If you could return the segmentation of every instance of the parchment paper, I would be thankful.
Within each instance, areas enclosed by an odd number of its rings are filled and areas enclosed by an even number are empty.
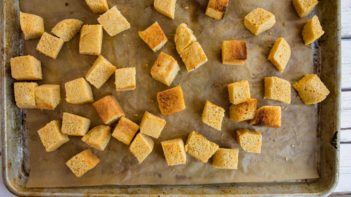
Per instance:
[[[139,123],[145,110],[160,115],[156,100],[156,93],[169,88],[151,78],[150,69],[158,54],[151,51],[137,35],[138,31],[143,30],[157,20],[170,40],[162,50],[174,56],[182,68],[172,85],[180,84],[184,90],[187,109],[184,111],[165,118],[168,122],[159,139],[155,141],[155,148],[151,155],[140,165],[128,150],[128,147],[112,138],[105,151],[94,151],[101,160],[100,164],[81,178],[76,178],[64,164],[69,158],[88,147],[78,137],[70,137],[70,141],[54,152],[46,153],[37,134],[37,130],[53,119],[61,119],[63,112],[69,112],[88,117],[92,120],[92,127],[102,123],[91,104],[73,105],[65,103],[63,84],[67,81],[84,76],[97,56],[79,55],[78,50],[79,35],[65,45],[56,60],[49,59],[34,50],[38,40],[24,41],[24,53],[34,55],[42,61],[44,79],[39,84],[54,83],[61,84],[62,104],[54,111],[26,110],[26,119],[30,165],[28,187],[55,187],[105,185],[126,185],[199,184],[245,182],[268,182],[297,181],[318,178],[319,145],[317,127],[318,111],[316,107],[303,105],[296,93],[292,91],[292,102],[289,106],[273,101],[263,100],[263,77],[275,75],[286,79],[292,82],[297,80],[305,74],[314,72],[313,57],[314,53],[312,48],[303,45],[300,33],[306,19],[300,19],[295,12],[290,0],[267,0],[263,1],[251,0],[231,0],[224,19],[216,21],[204,15],[208,0],[177,0],[175,20],[171,20],[155,11],[152,5],[154,0],[109,0],[109,6],[116,5],[131,24],[132,28],[114,37],[109,37],[105,32],[102,54],[117,67],[135,66],[137,70],[137,90],[118,93],[114,90],[113,77],[99,90],[92,87],[95,100],[112,93],[121,104],[128,118]],[[222,147],[239,147],[233,138],[236,128],[253,128],[263,132],[262,154],[251,154],[240,150],[239,170],[220,170],[212,168],[210,164],[204,164],[188,156],[188,164],[175,167],[167,167],[159,141],[181,136],[185,140],[188,133],[195,129]],[[262,127],[253,127],[246,123],[234,123],[228,119],[229,105],[226,84],[243,79],[250,80],[252,97],[259,99],[259,105],[281,105],[283,110],[282,115],[282,127],[278,129],[270,129]],[[45,30],[49,32],[55,24],[64,18],[79,18],[87,24],[96,24],[98,15],[94,15],[85,4],[83,0],[20,0],[22,11],[37,14],[45,18]],[[209,62],[189,74],[176,52],[173,40],[176,27],[183,22],[187,23],[197,37],[208,57]],[[257,7],[262,7],[274,13],[278,22],[271,30],[258,36],[254,36],[243,27],[243,18],[248,12]],[[248,60],[246,66],[230,66],[221,64],[221,42],[226,39],[245,39],[248,44]],[[281,75],[266,59],[271,47],[278,36],[283,36],[292,46],[292,56],[285,72]],[[222,131],[212,129],[201,122],[201,114],[206,99],[224,107],[227,111]]]

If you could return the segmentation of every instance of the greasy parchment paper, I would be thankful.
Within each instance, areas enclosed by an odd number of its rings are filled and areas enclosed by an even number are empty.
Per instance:
[[[46,153],[37,134],[37,130],[53,119],[61,119],[62,112],[69,112],[88,117],[92,120],[92,126],[102,124],[91,104],[79,105],[67,104],[63,99],[56,111],[26,110],[27,141],[29,148],[29,172],[28,187],[62,187],[102,185],[124,185],[199,184],[245,182],[267,182],[298,181],[318,178],[319,145],[317,128],[318,112],[316,107],[303,105],[295,92],[292,93],[292,102],[289,106],[273,101],[263,100],[263,77],[275,75],[286,79],[292,82],[297,80],[305,74],[314,72],[316,66],[313,61],[314,49],[303,45],[300,34],[303,24],[307,19],[298,18],[289,0],[267,0],[263,1],[249,0],[232,0],[223,20],[216,21],[204,15],[207,0],[177,0],[175,20],[171,20],[155,11],[152,5],[153,0],[114,0],[109,2],[110,7],[116,4],[133,28],[114,37],[109,37],[105,32],[102,54],[118,67],[136,66],[137,70],[137,90],[117,93],[114,89],[113,77],[99,90],[92,87],[95,100],[112,93],[121,104],[128,118],[139,123],[145,110],[160,115],[156,100],[156,93],[169,88],[152,79],[149,73],[151,66],[158,54],[151,51],[138,37],[137,32],[158,21],[170,40],[162,50],[174,56],[179,62],[181,69],[173,85],[181,84],[185,95],[187,110],[165,118],[168,122],[160,138],[155,141],[155,148],[151,155],[140,165],[128,150],[128,147],[113,138],[104,152],[93,150],[101,160],[100,164],[81,178],[76,178],[64,164],[69,158],[88,147],[78,137],[70,137],[70,141],[54,152]],[[253,128],[263,132],[262,154],[250,154],[240,150],[239,170],[220,170],[212,168],[210,164],[204,164],[188,156],[188,164],[175,167],[167,167],[159,141],[177,137],[181,137],[185,140],[188,133],[195,129],[221,146],[239,148],[234,139],[234,131],[238,128]],[[283,110],[282,115],[282,128],[272,129],[261,127],[253,127],[246,123],[234,123],[229,120],[228,115],[229,105],[226,84],[243,79],[250,80],[252,96],[260,100],[259,105],[281,105]],[[61,97],[65,98],[63,84],[67,81],[84,76],[96,57],[78,54],[79,35],[65,45],[56,60],[49,59],[34,50],[38,40],[24,41],[24,53],[34,55],[42,61],[44,78],[39,84],[54,83],[61,84]],[[87,24],[95,24],[97,16],[88,9],[83,0],[21,0],[22,11],[41,15],[45,20],[45,28],[48,32],[59,21],[66,18],[79,18]],[[173,39],[176,27],[183,22],[187,23],[197,37],[210,61],[195,71],[188,73],[175,50]],[[277,20],[276,26],[267,32],[255,37],[243,27],[243,18],[248,12],[257,7],[262,7],[273,12]],[[248,60],[246,66],[230,66],[221,64],[221,42],[226,39],[245,39],[248,44]],[[280,36],[284,36],[292,47],[292,57],[284,73],[279,73],[266,59],[275,39]],[[212,129],[201,122],[201,114],[206,99],[224,107],[226,111],[222,132]]]

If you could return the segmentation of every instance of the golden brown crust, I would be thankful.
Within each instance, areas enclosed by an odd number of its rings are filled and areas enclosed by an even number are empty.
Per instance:
[[[242,103],[235,105],[231,105],[230,110],[230,119],[236,122],[239,122],[253,119],[255,115],[255,113],[257,106],[257,99],[251,99],[251,98],[246,101]]]
[[[246,42],[243,40],[226,40],[228,41],[223,41],[222,48],[222,58],[223,64],[237,65],[241,65],[245,63],[245,61],[247,58],[247,51]]]
[[[159,109],[160,109],[162,115],[170,115],[174,113],[182,111],[186,108],[184,100],[183,92],[181,87],[180,86],[176,86],[176,87],[160,92],[157,93],[157,100],[159,105]]]
[[[121,107],[118,102],[112,95],[108,95],[93,103],[93,105],[95,108],[98,114],[102,120],[105,124],[109,124],[113,122],[121,117],[125,115]]]
[[[263,106],[256,111],[255,117],[252,121],[252,124],[257,125],[265,126],[274,128],[278,128],[281,127],[281,107],[279,106]]]
[[[228,7],[229,1],[230,0],[209,0],[208,7],[223,13],[225,12],[227,7]]]
[[[158,50],[159,47],[160,49],[160,45],[163,45],[168,40],[162,29],[158,23],[159,22],[155,22],[149,27],[143,31],[141,31],[140,30],[139,35],[144,42],[153,50],[155,51]]]

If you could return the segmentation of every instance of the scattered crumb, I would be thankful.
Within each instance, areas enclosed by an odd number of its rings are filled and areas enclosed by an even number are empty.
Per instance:
[[[65,6],[69,6],[69,3],[67,2],[66,1]]]
[[[189,6],[188,6],[183,7],[187,10],[188,8],[189,10]]]
[[[285,160],[288,161],[289,160],[288,157],[285,157]]]

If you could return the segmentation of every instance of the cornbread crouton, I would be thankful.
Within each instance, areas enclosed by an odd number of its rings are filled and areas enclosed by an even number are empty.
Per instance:
[[[229,4],[229,0],[209,0],[208,3],[206,11],[206,15],[213,18],[218,20],[222,19]]]
[[[42,79],[42,75],[41,62],[37,59],[34,57],[30,55],[25,55],[27,56],[22,56],[14,57],[10,59],[11,71],[11,77],[17,80],[40,80]]]
[[[313,74],[307,74],[301,79],[297,82],[294,83],[293,86],[297,91],[299,95],[303,102],[307,105],[316,104],[321,102],[326,99],[330,92],[328,89],[318,76],[319,75]]]
[[[90,146],[96,149],[101,151],[105,150],[105,149],[108,144],[110,140],[111,136],[110,130],[111,130],[109,126],[104,125],[100,125],[91,129],[87,134],[83,136],[81,140]]]
[[[161,143],[164,155],[168,166],[171,166],[185,164],[186,162],[186,153],[184,147],[184,143],[182,139],[180,138],[176,138],[178,139],[175,139],[163,141]]]
[[[56,59],[64,43],[64,41],[60,38],[58,38],[48,33],[44,32],[41,37],[37,45],[36,49],[41,53],[53,59]]]
[[[69,141],[69,139],[67,136],[67,135],[62,134],[60,130],[60,122],[57,120],[55,120],[48,123],[43,127],[37,131],[41,141],[46,151],[47,152],[51,152],[56,150],[65,143]]]
[[[139,130],[139,126],[137,124],[130,120],[124,117],[121,117],[112,134],[112,137],[127,145],[129,145],[137,132]]]
[[[296,11],[301,18],[307,16],[315,7],[318,3],[318,0],[293,0],[293,4],[295,8]]]
[[[104,29],[110,36],[114,36],[126,30],[130,29],[131,25],[130,24],[127,20],[117,8],[118,7],[114,6],[103,14],[98,17],[98,22],[102,25]]]
[[[93,105],[102,121],[105,123],[103,124],[110,124],[114,122],[120,118],[121,117],[125,115],[120,105],[116,99],[112,95],[108,95],[104,97],[93,103]]]
[[[66,99],[65,97],[66,102],[73,104],[82,104],[92,102],[94,101],[93,94],[90,86],[88,82],[83,78],[77,78],[79,79],[72,80],[68,82],[65,83],[65,87]]]
[[[174,19],[175,13],[176,0],[154,0],[154,8],[160,13],[172,19]]]
[[[41,85],[35,88],[35,99],[37,108],[42,109],[50,110],[54,110],[59,104],[61,100],[60,87],[60,85],[52,84],[44,84],[46,85]]]
[[[220,131],[222,126],[222,121],[224,117],[225,113],[225,110],[221,107],[207,100],[205,106],[203,110],[202,117],[202,122],[211,127],[215,129]]]
[[[283,102],[283,103],[290,104],[291,102],[291,86],[289,81],[276,77],[265,77],[264,80],[265,89],[265,93],[264,98]]]
[[[231,105],[230,108],[230,119],[236,122],[240,122],[250,120],[254,118],[257,106],[257,99],[256,99],[251,98],[246,101],[242,103],[235,105]]]
[[[222,62],[223,64],[232,65],[244,65],[246,61],[247,57],[247,52],[246,41],[242,40],[227,40],[222,42]]]
[[[42,17],[32,14],[21,12],[20,13],[20,26],[24,36],[24,39],[27,40],[33,39],[41,37],[45,30],[44,29],[44,21]]]
[[[219,148],[214,155],[213,158],[212,166],[215,168],[222,169],[237,169],[238,167],[239,154],[239,150],[237,149],[231,149],[223,148]]]
[[[65,42],[67,42],[71,40],[80,30],[83,24],[83,21],[76,19],[64,19],[56,24],[52,29],[51,32],[55,35],[60,38]]]
[[[210,141],[205,137],[199,133],[195,131],[192,131],[189,135],[185,146],[185,150],[188,154],[204,163],[207,163],[209,159],[213,156],[218,149],[219,147],[218,145]]]
[[[302,33],[304,42],[305,42],[305,45],[308,45],[314,42],[320,38],[325,33],[323,30],[319,20],[317,16],[313,16],[312,19],[311,19],[304,25]]]
[[[62,120],[62,124],[61,129],[62,133],[67,135],[74,136],[84,136],[87,132],[89,129],[91,121],[89,119],[82,116],[77,115],[65,112],[63,114]]]
[[[246,101],[251,97],[250,93],[250,89],[249,82],[245,80],[240,81],[236,82],[235,82],[228,85],[228,87],[229,99],[232,104],[238,104],[242,103]]]
[[[268,60],[272,62],[272,64],[276,67],[279,72],[283,72],[285,68],[289,61],[291,54],[291,49],[288,43],[284,38],[280,37],[275,42],[272,48],[268,57]]]
[[[115,83],[116,91],[128,91],[135,90],[136,88],[136,68],[134,67],[125,67],[127,68],[123,68],[117,69],[115,71]]]
[[[141,133],[152,137],[157,139],[160,135],[166,124],[166,122],[165,120],[150,113],[146,111],[144,114],[140,124],[140,131]]]
[[[93,13],[100,14],[105,12],[109,9],[108,5],[107,0],[85,0],[86,3],[90,9]]]
[[[198,40],[196,38],[194,35],[192,30],[184,23],[182,23],[177,27],[174,40],[175,40],[176,45],[176,49],[179,54],[181,54],[183,50],[187,47],[192,43]]]
[[[181,86],[177,86],[157,93],[157,98],[158,104],[161,114],[166,116],[185,110],[186,107],[185,104],[183,93]]]
[[[79,48],[79,52],[80,54],[93,55],[100,55],[102,46],[103,34],[102,25],[83,25],[81,29],[80,35]]]
[[[261,153],[262,140],[262,136],[261,132],[252,130],[244,129],[238,129],[236,132],[236,139],[238,143],[244,151],[251,153]]]
[[[178,64],[176,60],[170,55],[167,54],[163,52],[161,52],[153,65],[151,69],[151,76],[156,80],[168,86],[170,86],[175,78],[180,69]]]
[[[268,127],[277,128],[281,127],[281,107],[279,106],[263,106],[256,110],[254,119],[251,122],[251,124],[255,125],[264,126]]]
[[[99,55],[85,76],[86,80],[91,84],[98,89],[108,80],[115,71],[116,69],[117,68],[101,55]]]
[[[162,48],[167,42],[168,40],[161,27],[158,22],[154,22],[153,24],[143,31],[139,31],[138,33],[140,38],[155,52]]]
[[[137,160],[138,160],[139,164],[143,162],[146,158],[152,151],[154,146],[154,144],[153,140],[149,137],[140,133],[138,133],[132,142],[129,148],[130,152],[134,155]]]
[[[36,108],[35,95],[35,90],[38,85],[37,83],[31,82],[18,82],[14,83],[14,90],[15,100],[17,107],[25,109],[25,108],[30,109]]]
[[[266,31],[273,27],[276,22],[275,16],[270,12],[262,8],[257,8],[253,10],[249,13],[249,14],[245,16],[244,21],[244,26],[252,33],[257,36],[258,35],[265,31]]]
[[[76,177],[80,177],[82,176],[89,171],[96,167],[100,160],[96,155],[94,155],[90,149],[87,149],[77,154],[70,159],[66,162],[66,165],[72,172]]]

